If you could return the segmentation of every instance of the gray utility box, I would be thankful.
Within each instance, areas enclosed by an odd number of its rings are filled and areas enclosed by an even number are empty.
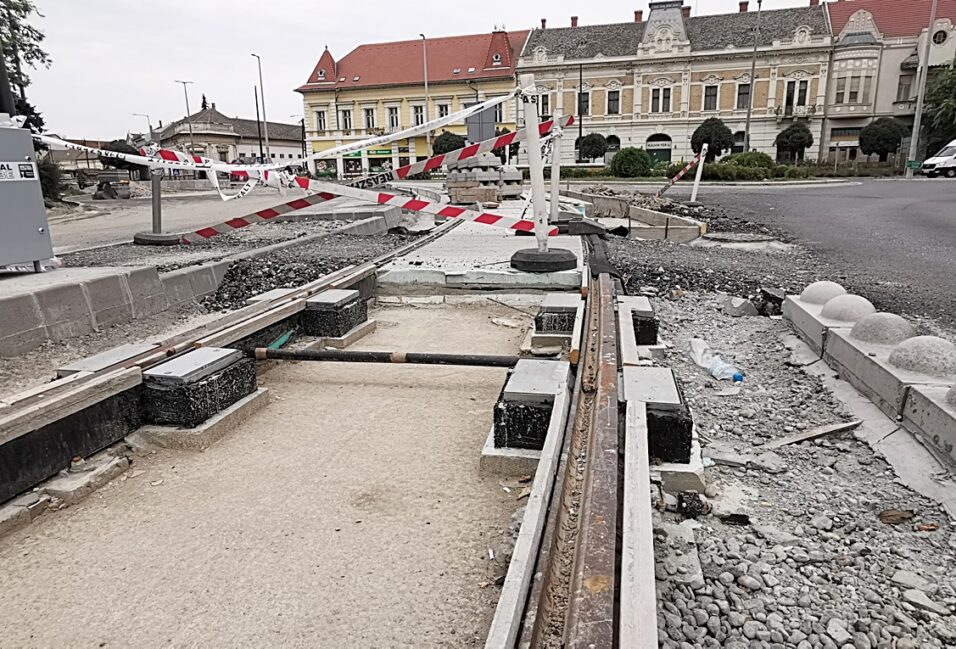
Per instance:
[[[53,258],[52,244],[49,229],[30,132],[22,128],[0,126],[0,267],[30,263],[36,266],[38,262]]]

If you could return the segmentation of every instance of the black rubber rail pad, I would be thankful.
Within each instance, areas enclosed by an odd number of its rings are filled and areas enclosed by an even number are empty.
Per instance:
[[[513,356],[398,352],[332,350],[324,351],[297,351],[277,349],[257,348],[254,357],[259,360],[283,360],[372,363],[475,366],[488,367],[514,367],[520,358]]]

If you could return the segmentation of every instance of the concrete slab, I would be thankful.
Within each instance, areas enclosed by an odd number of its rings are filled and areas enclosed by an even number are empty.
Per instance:
[[[388,264],[379,271],[379,284],[385,291],[398,292],[410,286],[427,286],[439,289],[534,289],[539,290],[560,289],[574,290],[582,284],[583,254],[580,238],[565,236],[549,237],[549,245],[571,250],[578,257],[578,267],[574,270],[535,274],[513,270],[510,266],[511,256],[517,251],[534,245],[533,238],[516,236],[511,230],[465,222],[440,238],[407,255]],[[504,215],[515,208],[505,207],[494,211]]]
[[[329,289],[307,299],[305,306],[306,310],[318,310],[331,311],[340,308],[347,303],[352,301],[359,297],[359,292],[355,290],[339,289]]]
[[[161,384],[174,385],[193,383],[221,370],[242,358],[242,353],[234,349],[207,347],[202,347],[194,350],[143,372],[144,380]]]
[[[945,387],[917,385],[910,388],[904,406],[902,423],[904,427],[930,444],[949,461],[956,461],[956,409],[945,400],[950,388]]]
[[[582,303],[581,295],[577,293],[560,293],[552,292],[546,294],[541,306],[541,311],[548,313],[576,313],[578,308]]]
[[[678,406],[682,403],[673,372],[670,368],[633,366],[628,366],[623,369],[624,400],[629,401],[638,401],[666,406]]]
[[[527,359],[520,359],[510,376],[503,393],[503,400],[510,402],[545,404],[553,403],[555,396],[566,388],[569,380],[570,364],[566,361]]]
[[[479,476],[517,476],[534,475],[542,454],[541,450],[513,448],[495,448],[494,433],[493,425],[482,448],[479,469]]]
[[[797,296],[786,296],[783,305],[783,316],[792,323],[798,334],[811,348],[819,356],[823,356],[826,334],[831,330],[842,330],[849,332],[854,323],[825,318],[821,314],[824,305],[806,302],[802,300]]]
[[[702,449],[695,431],[691,447],[690,462],[686,463],[658,463],[650,466],[651,478],[655,481],[660,482],[664,491],[675,494],[687,491],[696,491],[703,494],[706,485]]]
[[[277,288],[251,297],[246,300],[247,305],[270,301],[284,297],[297,290],[294,288]]]
[[[148,352],[158,347],[158,343],[130,343],[113,348],[92,356],[71,363],[57,369],[57,377],[62,378],[80,372],[95,372],[123,362],[141,354]]]
[[[622,296],[617,297],[618,304],[626,307],[635,315],[646,318],[652,318],[656,315],[648,297],[642,296]]]
[[[851,337],[846,329],[830,329],[827,333],[823,358],[826,363],[838,372],[840,376],[869,398],[887,415],[895,418],[902,414],[910,386],[921,385],[950,386],[956,381],[956,377],[940,378],[902,369],[889,364],[888,358],[895,346],[864,342]]]

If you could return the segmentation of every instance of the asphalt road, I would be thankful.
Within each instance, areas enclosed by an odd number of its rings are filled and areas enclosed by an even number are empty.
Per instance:
[[[702,186],[699,201],[720,206],[742,217],[782,231],[808,247],[843,277],[836,280],[869,298],[879,308],[917,315],[925,314],[951,324],[956,320],[956,180],[868,180],[854,185],[789,187],[781,186]],[[668,194],[676,198],[687,198],[690,188],[681,187]]]

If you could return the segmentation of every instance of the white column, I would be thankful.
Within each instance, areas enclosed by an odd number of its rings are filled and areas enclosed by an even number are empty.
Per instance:
[[[537,103],[532,103],[533,95],[522,97],[525,122],[527,133],[528,153],[532,192],[533,211],[535,218],[535,232],[539,252],[547,252],[548,222],[541,150],[539,130],[539,120],[537,112]],[[534,87],[534,75],[521,75],[520,82],[522,88]]]

